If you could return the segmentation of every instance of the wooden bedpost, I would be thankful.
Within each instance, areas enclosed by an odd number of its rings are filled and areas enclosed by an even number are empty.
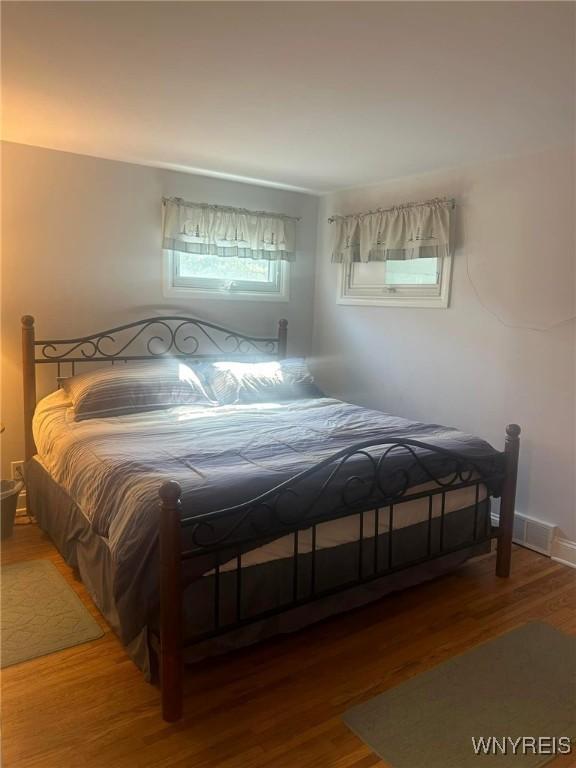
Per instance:
[[[287,331],[288,321],[285,319],[281,319],[278,324],[278,355],[279,359],[285,359],[287,352]]]
[[[24,421],[25,460],[29,460],[35,455],[36,451],[33,435],[32,424],[36,402],[35,350],[34,343],[35,339],[34,318],[28,315],[21,317],[22,331],[22,362],[23,384]]]
[[[505,450],[505,476],[500,505],[499,532],[497,545],[496,576],[507,578],[510,574],[512,541],[514,520],[519,450],[521,428],[516,424],[509,424],[506,429]]]
[[[178,720],[182,716],[183,680],[183,629],[181,537],[181,487],[176,481],[167,481],[161,487],[159,493],[161,499],[160,520],[160,675],[163,720],[170,722]]]

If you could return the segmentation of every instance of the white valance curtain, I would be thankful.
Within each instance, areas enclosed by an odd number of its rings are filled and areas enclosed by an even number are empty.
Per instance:
[[[332,261],[336,263],[383,261],[390,259],[402,260],[444,255],[450,252],[451,213],[453,208],[453,200],[434,199],[423,203],[412,203],[365,213],[346,216],[334,216],[329,220],[335,227]]]
[[[189,203],[178,198],[163,200],[163,248],[173,251],[206,255],[272,260],[295,261],[295,227],[297,219],[283,215],[203,204]]]

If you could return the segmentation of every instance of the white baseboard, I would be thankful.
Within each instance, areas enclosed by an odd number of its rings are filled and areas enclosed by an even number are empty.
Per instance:
[[[554,539],[551,557],[555,561],[576,569],[576,542],[558,537]]]

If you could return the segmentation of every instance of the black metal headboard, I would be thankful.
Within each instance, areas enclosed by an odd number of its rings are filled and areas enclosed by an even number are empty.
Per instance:
[[[142,360],[166,356],[178,358],[245,358],[249,356],[282,357],[286,351],[287,320],[280,320],[277,337],[255,337],[200,319],[181,316],[161,316],[143,319],[102,331],[88,336],[70,339],[34,340],[35,363],[45,363],[126,360]]]
[[[34,319],[31,315],[22,317],[22,336],[26,458],[30,458],[34,452],[34,443],[32,435],[32,420],[36,403],[36,364],[51,364],[56,366],[56,377],[61,377],[63,365],[68,375],[74,375],[78,363],[109,363],[135,361],[166,357],[181,359],[237,359],[280,359],[286,356],[287,338],[287,320],[279,320],[277,337],[261,337],[253,336],[200,319],[176,315],[149,317],[82,337],[67,339],[52,339],[36,340],[35,335]]]

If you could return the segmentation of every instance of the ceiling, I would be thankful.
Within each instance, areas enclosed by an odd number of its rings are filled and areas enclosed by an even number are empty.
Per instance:
[[[255,2],[10,2],[2,4],[4,140],[85,154],[253,180],[321,192],[567,144],[574,140],[574,3],[552,2]]]

